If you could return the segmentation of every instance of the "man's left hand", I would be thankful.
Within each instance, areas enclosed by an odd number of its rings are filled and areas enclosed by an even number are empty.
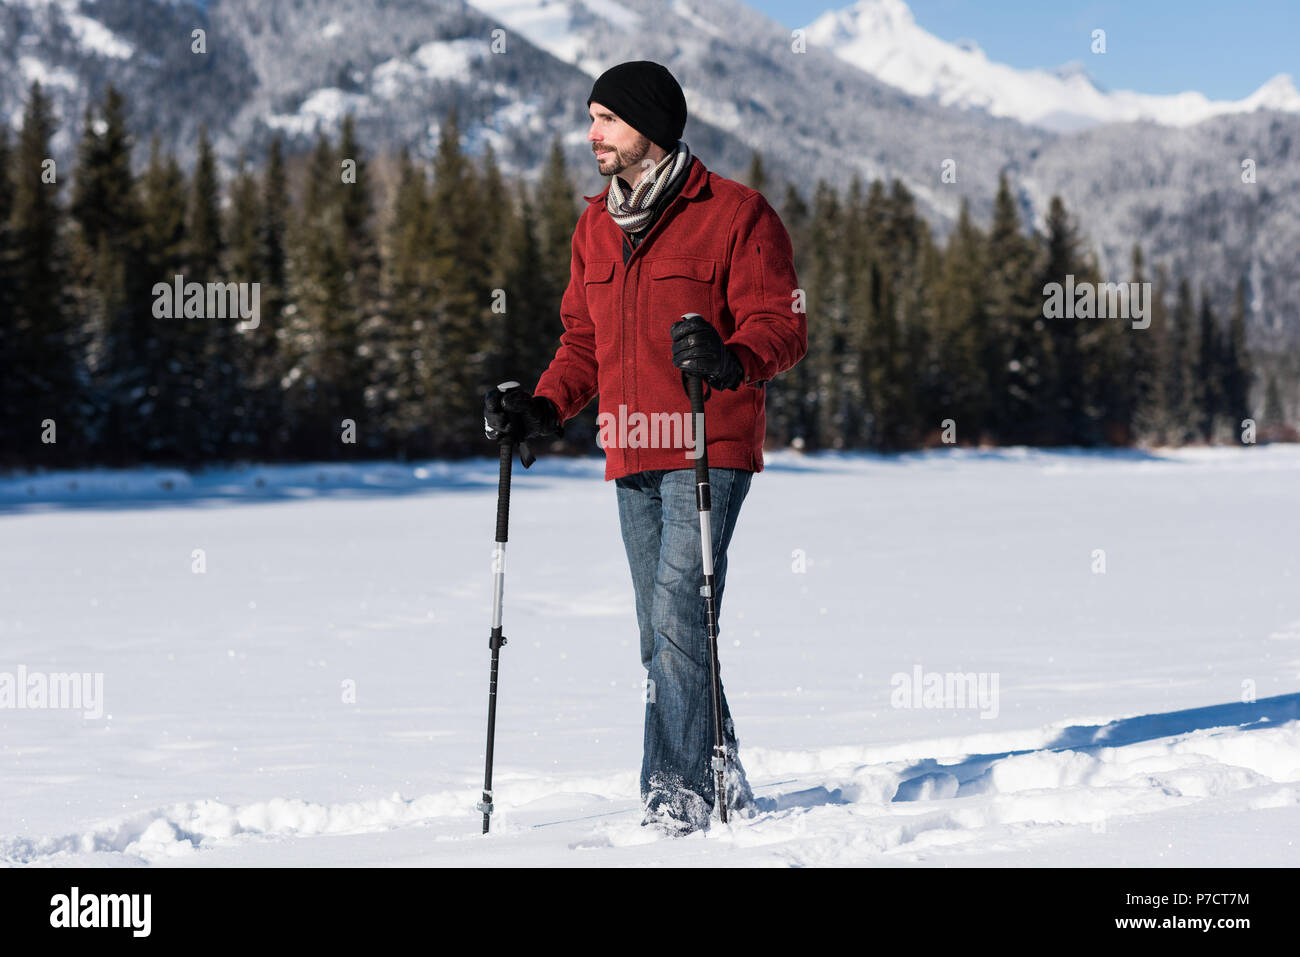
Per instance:
[[[736,390],[744,379],[745,373],[734,353],[726,347],[716,329],[706,320],[697,315],[673,323],[671,330],[673,345],[673,364],[687,374],[700,377],[715,389]]]

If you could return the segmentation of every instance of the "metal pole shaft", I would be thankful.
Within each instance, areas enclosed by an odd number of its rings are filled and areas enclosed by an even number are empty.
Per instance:
[[[512,459],[514,443],[509,436],[500,441],[500,463],[496,533],[493,555],[493,568],[494,578],[492,624],[489,643],[491,659],[484,785],[482,800],[478,806],[483,814],[482,833],[488,834],[490,825],[490,816],[493,810],[492,779],[498,678],[499,652],[506,639],[502,633],[502,612],[505,572],[505,547],[508,537],[509,502]]]
[[[714,746],[711,764],[716,777],[715,795],[721,823],[728,823],[725,786],[726,754],[724,741],[717,639],[718,635],[715,596],[715,583],[712,550],[711,519],[711,501],[702,381],[696,376],[687,376],[687,386],[692,409],[696,449],[699,453],[695,463],[697,508],[700,516],[702,559],[704,582],[701,592],[705,599],[710,664],[712,709],[714,730]]]

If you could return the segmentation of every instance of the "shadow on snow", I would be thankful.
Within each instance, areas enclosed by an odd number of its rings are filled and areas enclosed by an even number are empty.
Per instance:
[[[1045,751],[1076,751],[1086,753],[1215,728],[1230,728],[1244,731],[1259,730],[1300,718],[1300,693],[1276,696],[1246,703],[1233,703],[1130,717],[1099,725],[1076,725],[1063,728],[1054,739],[1042,748],[969,755],[954,764],[942,764],[936,759],[923,759],[900,772],[901,781],[892,800],[898,802],[973,796],[986,790],[990,766],[1007,757]],[[821,786],[755,800],[762,812],[851,803],[855,799],[839,788],[829,789]]]

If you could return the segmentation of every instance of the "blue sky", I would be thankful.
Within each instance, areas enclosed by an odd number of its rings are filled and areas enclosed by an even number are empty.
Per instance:
[[[1165,94],[1196,89],[1215,99],[1241,99],[1277,73],[1289,73],[1300,86],[1300,0],[1127,0],[907,0],[918,25],[945,40],[974,39],[992,59],[1019,67],[1054,67],[1073,60],[1081,61],[1093,79],[1106,88]],[[825,10],[846,8],[853,0],[746,0],[748,4],[789,27],[803,26]],[[1095,27],[1107,30],[1107,52],[1101,56],[1090,53],[1090,34]]]

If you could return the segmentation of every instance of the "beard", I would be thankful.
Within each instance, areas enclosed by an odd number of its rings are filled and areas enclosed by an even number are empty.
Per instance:
[[[645,136],[638,134],[637,141],[625,149],[613,148],[613,155],[598,159],[599,172],[603,175],[617,175],[621,174],[630,168],[638,167],[648,153],[652,142]]]

